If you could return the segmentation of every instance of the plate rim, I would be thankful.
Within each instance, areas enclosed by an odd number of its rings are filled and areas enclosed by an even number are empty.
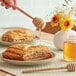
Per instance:
[[[6,43],[12,44],[21,43],[27,43],[34,42],[36,40],[38,40],[38,38],[34,38],[33,41],[28,42],[10,42],[2,41],[0,36],[0,42],[3,43],[1,42]]]
[[[33,41],[27,42],[10,42],[2,41],[0,36],[0,45],[3,46],[10,46],[18,44],[30,44],[34,45],[35,44],[38,39],[39,41],[39,38],[34,38]]]
[[[7,59],[2,56],[2,54],[0,55],[0,59],[4,61],[5,61],[14,62],[12,61],[17,62],[26,62],[24,63],[30,62],[28,63],[33,62],[34,63],[35,62],[39,62],[46,61],[52,59],[56,57],[56,54],[54,52],[50,52],[54,55],[53,56],[47,59],[36,61],[25,61],[13,60]]]

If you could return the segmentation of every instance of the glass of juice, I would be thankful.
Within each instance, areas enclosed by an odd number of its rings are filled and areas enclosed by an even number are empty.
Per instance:
[[[70,36],[70,38],[65,42],[64,43],[64,60],[67,61],[76,61],[76,36]]]

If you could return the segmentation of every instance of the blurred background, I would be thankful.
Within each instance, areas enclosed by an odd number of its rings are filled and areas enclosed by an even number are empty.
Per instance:
[[[18,0],[18,6],[30,14],[34,17],[36,16],[39,17],[43,18],[46,22],[50,21],[48,20],[47,19],[48,16],[46,15],[49,15],[51,11],[53,11],[54,10],[56,6],[63,4],[61,3],[65,3],[65,1],[64,0]],[[24,15],[20,12],[16,10],[17,11],[13,11],[11,8],[7,10],[3,7],[0,6],[0,27],[11,27],[12,26],[13,27],[18,26],[19,27],[23,27],[35,30],[35,28],[33,24],[31,19],[30,19],[26,16]],[[74,0],[73,0],[74,4],[76,1]],[[51,17],[52,16],[49,16],[49,20]]]

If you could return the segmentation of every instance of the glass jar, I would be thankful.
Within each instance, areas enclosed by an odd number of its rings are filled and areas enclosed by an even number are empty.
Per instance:
[[[76,61],[76,36],[69,36],[68,40],[65,42],[64,43],[64,60],[67,61]]]

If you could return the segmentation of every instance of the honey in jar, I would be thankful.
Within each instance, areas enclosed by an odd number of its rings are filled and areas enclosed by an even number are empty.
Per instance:
[[[76,36],[70,36],[70,38],[65,42],[64,43],[64,60],[67,61],[76,61]]]

